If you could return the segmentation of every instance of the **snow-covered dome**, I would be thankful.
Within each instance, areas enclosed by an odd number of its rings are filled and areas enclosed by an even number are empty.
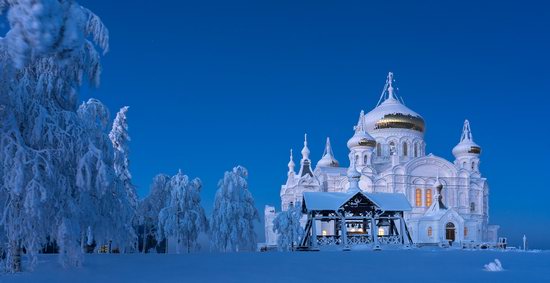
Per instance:
[[[361,111],[358,123],[354,128],[355,132],[353,136],[348,140],[347,145],[350,150],[356,147],[365,147],[374,148],[376,145],[376,140],[372,136],[367,133],[366,123],[364,111]]]
[[[339,162],[335,159],[331,146],[330,142],[330,138],[327,137],[325,150],[322,157],[318,162],[315,167],[339,167]]]
[[[423,133],[425,129],[425,123],[423,118],[418,114],[401,103],[395,96],[392,84],[393,78],[393,73],[390,72],[385,86],[384,93],[387,91],[387,98],[380,104],[366,115],[366,126],[368,131],[378,130],[379,129],[390,129],[394,128],[415,130]]]
[[[455,157],[458,158],[462,156],[473,155],[479,155],[481,152],[481,147],[474,142],[470,127],[468,119],[464,123],[463,131],[460,142],[453,148],[452,152]]]

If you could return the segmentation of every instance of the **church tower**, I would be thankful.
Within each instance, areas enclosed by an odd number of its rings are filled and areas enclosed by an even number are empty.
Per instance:
[[[479,157],[481,153],[481,147],[474,142],[471,130],[469,121],[465,120],[461,137],[460,142],[453,148],[452,152],[456,159],[455,159],[454,163],[458,168],[468,170],[468,171],[479,172],[479,165],[480,159]]]

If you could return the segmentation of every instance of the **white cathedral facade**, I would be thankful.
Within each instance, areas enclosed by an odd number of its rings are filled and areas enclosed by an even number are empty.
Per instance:
[[[383,93],[377,106],[368,113],[361,112],[352,137],[348,140],[349,160],[360,174],[359,185],[360,190],[366,193],[385,193],[404,194],[413,209],[404,213],[404,220],[414,244],[436,244],[444,242],[461,243],[495,243],[497,239],[498,225],[489,225],[489,187],[487,181],[480,172],[480,161],[481,147],[474,142],[469,122],[465,120],[459,143],[451,150],[456,160],[450,161],[432,154],[426,154],[426,143],[424,139],[425,123],[421,116],[406,106],[395,92],[393,85],[393,74],[389,73]],[[285,212],[291,203],[302,202],[304,192],[347,192],[350,185],[349,168],[341,167],[334,155],[328,137],[322,158],[314,165],[311,161],[306,136],[297,173],[291,150],[287,182],[280,187],[281,209]],[[265,213],[266,244],[273,247],[277,242],[272,223],[277,213],[273,206],[266,206]],[[322,234],[331,233],[331,227],[320,227]]]

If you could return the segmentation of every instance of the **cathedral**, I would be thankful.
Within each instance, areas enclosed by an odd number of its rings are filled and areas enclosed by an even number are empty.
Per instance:
[[[352,178],[357,178],[357,191],[374,198],[378,195],[394,195],[406,199],[411,206],[401,213],[405,224],[404,228],[413,244],[426,245],[449,243],[454,246],[464,243],[496,243],[499,225],[489,225],[489,185],[479,170],[481,147],[475,143],[468,119],[464,123],[459,142],[452,150],[454,161],[449,161],[432,154],[426,154],[426,143],[424,139],[425,122],[422,116],[407,107],[395,91],[393,74],[390,72],[377,106],[366,114],[361,111],[352,136],[347,142],[349,163],[351,167],[341,167],[332,150],[330,139],[327,138],[323,156],[314,164],[310,158],[310,153],[306,134],[297,173],[291,150],[286,183],[281,186],[280,194],[282,211],[288,210],[291,205],[308,201],[304,197],[313,193],[329,195],[336,195],[352,191]],[[273,231],[273,219],[278,215],[273,206],[265,206],[265,222],[266,244],[270,246],[276,246],[277,236]],[[328,222],[320,222],[314,234],[319,237],[335,234],[335,225]],[[354,230],[347,221],[347,233]],[[385,232],[379,229],[378,237]]]

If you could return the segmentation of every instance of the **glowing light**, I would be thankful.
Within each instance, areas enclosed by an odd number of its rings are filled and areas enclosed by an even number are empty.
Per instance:
[[[327,231],[326,230],[322,230],[322,235],[325,236],[327,235]]]
[[[384,228],[380,227],[379,229],[378,227],[378,236],[384,236],[385,233]]]

